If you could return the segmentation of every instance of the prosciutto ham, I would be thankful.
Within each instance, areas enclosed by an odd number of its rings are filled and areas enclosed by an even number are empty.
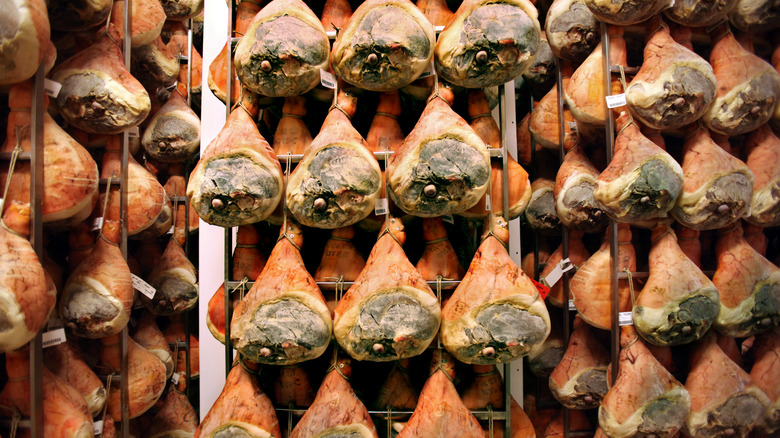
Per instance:
[[[769,261],[750,246],[744,238],[741,226],[737,223],[728,229],[720,231],[716,246],[717,262],[718,266],[713,278],[713,283],[720,293],[720,308],[714,324],[719,331],[729,336],[745,337],[767,330],[780,323],[780,269]]]
[[[136,0],[131,3],[131,43],[134,48],[146,45],[150,43],[161,34],[162,28],[166,18],[165,11],[162,6],[160,0]],[[123,37],[125,0],[115,0],[110,18],[112,24],[120,34],[116,41],[120,41]]]
[[[274,133],[273,142],[273,149],[276,155],[297,154],[303,154],[313,140],[310,132],[303,119],[307,112],[305,104],[305,98],[300,96],[291,96],[285,98],[282,110],[282,116]]]
[[[678,245],[674,232],[668,226],[662,225],[653,230],[653,244],[649,256],[649,265],[650,275],[641,291],[636,298],[633,308],[633,319],[636,330],[646,341],[654,345],[667,346],[686,344],[698,340],[707,332],[717,316],[720,305],[718,290],[712,282],[682,251]]]
[[[368,216],[373,210],[381,188],[381,172],[377,161],[373,154],[368,150],[366,142],[353,126],[350,120],[356,112],[357,97],[340,90],[337,102],[330,110],[319,132],[306,150],[304,156],[289,177],[286,198],[287,207],[296,220],[303,225],[319,228],[333,229],[354,224]]]
[[[668,8],[663,11],[664,16],[671,20],[684,26],[701,27],[711,26],[723,21],[734,8],[738,2],[737,0],[684,0],[682,1],[676,1]]]
[[[279,365],[292,364],[318,357],[326,350],[331,338],[332,320],[324,298],[314,280],[306,270],[299,251],[302,241],[299,227],[288,224],[282,233],[263,270],[248,293],[235,309],[231,322],[231,341],[242,356],[254,362]]]
[[[423,219],[423,238],[425,241],[425,247],[421,256],[416,265],[416,268],[425,281],[437,281],[437,279],[448,280],[459,280],[464,276],[465,272],[449,239],[443,221],[440,217]]]
[[[279,425],[274,407],[269,397],[262,391],[256,374],[252,374],[240,364],[234,363],[222,391],[198,427],[193,438],[214,438],[240,436],[258,438],[281,437]]]
[[[743,32],[752,33],[758,33],[772,31],[778,28],[780,16],[780,10],[777,5],[768,2],[745,0],[735,0],[736,5],[729,14],[729,22],[735,27]]]
[[[441,87],[430,98],[419,120],[388,164],[386,176],[393,202],[406,213],[424,217],[428,217],[459,213],[472,207],[486,192],[490,179],[490,163],[486,145],[476,133],[451,107],[454,101],[454,94],[449,88]]]
[[[644,136],[634,121],[625,113],[621,113],[617,124],[619,131],[615,144],[615,152],[612,160],[605,170],[598,176],[593,195],[597,205],[608,215],[617,221],[633,223],[652,220],[663,216],[673,208],[681,192],[683,185],[683,171],[680,165],[664,150]]]
[[[519,77],[533,61],[540,44],[541,30],[538,20],[538,13],[532,2],[525,0],[504,0],[497,2],[482,0],[467,0],[462,3],[453,17],[438,36],[434,53],[436,69],[442,78],[455,85],[470,88],[486,88],[503,84]]]
[[[151,312],[157,315],[170,315],[182,313],[190,309],[196,305],[198,298],[197,272],[179,243],[174,238],[170,239],[160,260],[147,278],[149,283],[156,291],[152,299],[142,293],[140,296],[141,300]]]
[[[253,19],[236,47],[233,60],[236,72],[241,82],[254,92],[266,96],[275,97],[300,95],[312,89],[320,80],[319,71],[327,67],[329,43],[324,27],[308,6],[302,0],[273,0],[260,10]]]
[[[691,406],[683,431],[690,436],[712,437],[723,436],[744,436],[763,420],[763,415],[770,401],[748,374],[730,359],[718,345],[715,334],[709,334],[696,344],[691,354],[691,363],[685,387],[690,396]]]
[[[207,82],[214,95],[223,102],[227,101],[226,95],[227,77],[227,54],[228,42],[225,45],[209,66],[209,72]],[[235,13],[236,15],[233,37],[238,37],[243,36],[246,32],[250,23],[260,10],[262,6],[257,3],[242,1],[237,4]],[[231,86],[231,95],[230,104],[232,105],[239,100],[239,96],[242,90],[242,85],[238,79],[235,68],[231,68],[232,79]]]
[[[105,22],[112,9],[113,4],[113,0],[94,0],[79,4],[75,4],[69,0],[54,0],[48,2],[49,15],[53,17],[57,17],[51,24],[52,28],[59,30],[70,31],[80,31],[89,29]]]
[[[450,437],[479,438],[485,438],[486,435],[478,421],[463,403],[454,385],[455,372],[454,363],[449,355],[441,350],[434,350],[431,367],[432,371],[421,392],[417,406],[409,420],[399,434],[397,438],[421,438],[425,437],[438,438]]]
[[[563,357],[549,377],[549,387],[554,397],[567,408],[574,409],[589,409],[598,407],[608,390],[607,375],[607,368],[610,360],[609,353],[602,343],[596,331],[578,317],[574,318],[574,329],[569,339],[568,347]]]
[[[501,216],[487,219],[482,242],[471,262],[469,269],[461,282],[442,310],[441,342],[453,356],[462,362],[474,364],[491,364],[507,362],[527,354],[532,347],[544,341],[550,331],[550,321],[548,312],[536,288],[531,281],[510,258],[506,246],[508,242],[508,225]]]
[[[132,50],[131,57],[131,74],[144,85],[145,89],[150,90],[158,90],[158,96],[161,92],[160,88],[171,86],[176,80],[179,74],[181,67],[177,54],[172,51],[174,45],[164,45],[162,37],[158,36],[149,44],[141,46]]]
[[[446,0],[417,0],[416,5],[418,8],[433,26],[446,26],[450,20],[455,14],[450,10]]]
[[[554,85],[534,107],[531,113],[531,117],[529,121],[529,129],[535,142],[542,147],[557,151],[560,146],[560,137],[558,111],[558,96],[557,85]],[[564,120],[565,124],[563,145],[565,150],[568,151],[575,147],[578,142],[578,137],[576,129],[572,129],[570,122],[575,122],[569,110],[564,108]],[[570,79],[564,77],[563,82],[563,87],[566,87]]]
[[[559,231],[560,225],[560,221],[557,215],[554,196],[555,181],[545,176],[540,176],[531,183],[532,194],[524,214],[529,226],[538,233],[548,235],[555,234]]]
[[[415,356],[425,350],[437,333],[441,317],[440,305],[432,290],[407,258],[402,247],[406,237],[402,222],[395,218],[388,218],[384,228],[369,256],[364,269],[336,306],[334,313],[334,335],[341,347],[352,357],[359,360],[387,361]]]
[[[313,402],[315,397],[315,393],[311,385],[309,376],[306,371],[300,364],[285,366],[280,367],[278,377],[274,382],[274,401],[277,406],[309,407]]]
[[[132,333],[133,339],[141,346],[157,357],[166,366],[166,378],[170,378],[174,371],[174,359],[168,342],[158,326],[153,315],[148,312],[143,312],[137,322],[135,329]]]
[[[51,373],[74,388],[83,398],[86,403],[90,416],[94,417],[101,412],[106,402],[106,390],[102,382],[85,361],[77,343],[72,338],[67,341],[46,349],[44,353],[44,364]]]
[[[746,219],[756,225],[767,227],[780,225],[780,175],[780,166],[773,165],[780,160],[780,140],[768,126],[762,126],[748,135],[745,140],[745,148],[746,164],[753,174],[754,178],[750,212]]]
[[[626,99],[630,112],[647,126],[662,130],[672,130],[696,121],[709,109],[715,99],[718,83],[709,63],[691,50],[676,42],[670,34],[668,26],[659,18],[648,22],[648,30],[651,34],[644,49],[644,63],[626,90]]]
[[[674,0],[654,0],[648,1],[626,0],[613,1],[607,0],[585,0],[585,3],[599,20],[612,24],[624,26],[639,23],[648,19],[674,4]]]
[[[766,434],[776,433],[780,428],[780,330],[776,329],[757,336],[753,348],[755,359],[750,374],[755,383],[769,398],[771,403],[766,411],[761,429]]]
[[[187,396],[173,389],[169,389],[162,405],[162,409],[155,415],[151,423],[144,436],[151,438],[184,437],[192,437],[198,426],[198,416],[188,399]]]
[[[710,62],[717,80],[718,90],[714,103],[702,118],[710,130],[729,136],[740,135],[754,130],[764,124],[771,118],[780,95],[780,75],[770,64],[742,47],[735,37],[724,25],[715,30],[712,36],[713,44],[710,56]]]
[[[91,338],[100,338],[118,333],[125,327],[129,320],[134,294],[130,270],[119,248],[119,222],[104,218],[103,228],[94,249],[69,276],[59,301],[59,312],[68,327],[79,336]]]
[[[396,151],[403,141],[405,136],[397,119],[402,113],[400,94],[396,91],[392,91],[380,94],[376,112],[366,137],[366,141],[370,150],[373,152]]]
[[[551,332],[542,344],[535,345],[529,352],[528,359],[529,370],[536,376],[543,378],[548,378],[553,371],[560,363],[566,350],[566,345],[563,339],[562,328],[560,323],[554,317],[554,312],[551,316]]]
[[[555,204],[556,215],[562,224],[570,228],[586,233],[600,232],[607,224],[608,218],[596,204],[593,195],[599,173],[595,166],[589,160],[582,147],[577,145],[567,153],[556,175],[553,193]]]
[[[336,31],[342,29],[346,24],[352,15],[353,12],[350,3],[346,0],[326,0],[323,6],[323,10],[321,16],[321,23],[327,32]]]
[[[33,76],[44,57],[50,44],[50,27],[47,8],[45,0],[13,0],[5,6],[0,14],[0,20],[3,24],[3,33],[0,37],[0,85],[7,85],[23,81]]]
[[[638,336],[632,326],[622,326],[620,340],[621,346],[618,377],[609,390],[599,408],[599,425],[604,433],[611,438],[619,438],[637,436],[675,436],[684,425],[692,405],[692,396],[654,356]]]
[[[377,432],[366,408],[353,391],[349,383],[349,379],[351,375],[351,361],[347,359],[338,359],[333,365],[325,377],[314,401],[289,435],[289,438],[326,437],[337,437],[348,436],[358,438],[378,438]]]
[[[200,145],[200,120],[193,110],[187,105],[185,100],[179,92],[173,92],[167,102],[154,115],[145,129],[140,143],[154,160],[166,162],[184,161],[198,152]]]
[[[281,199],[284,184],[281,166],[269,144],[260,134],[253,120],[257,113],[256,96],[245,94],[240,107],[231,112],[223,128],[202,153],[200,159],[190,175],[187,187],[187,196],[199,217],[210,224],[226,227],[231,227],[253,223],[263,220],[272,214]]]
[[[349,226],[333,230],[329,239],[325,244],[322,257],[313,277],[317,281],[334,281],[340,277],[344,281],[354,281],[358,276],[365,265],[365,260],[352,241],[356,235],[353,227]]]
[[[576,63],[582,62],[594,49],[600,40],[599,22],[587,6],[583,0],[554,0],[548,10],[545,22],[545,31],[552,53],[558,57]]]
[[[205,0],[159,0],[167,18],[169,20],[183,21],[195,17],[203,11]]]
[[[391,409],[393,411],[414,410],[417,405],[419,393],[412,383],[409,373],[410,358],[396,360],[393,367],[390,371],[386,380],[382,383],[375,401],[374,406],[377,410],[387,410]]]
[[[335,74],[352,85],[372,91],[390,91],[406,86],[419,77],[430,64],[433,56],[435,37],[433,26],[413,3],[407,0],[366,0],[356,9],[344,28],[339,32],[332,48],[330,62]]]

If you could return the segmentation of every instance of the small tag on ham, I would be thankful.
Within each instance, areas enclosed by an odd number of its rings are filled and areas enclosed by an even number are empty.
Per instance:
[[[174,372],[171,377],[171,381],[172,381],[174,385],[178,385],[180,377],[179,373],[175,372]]]
[[[625,93],[620,93],[622,94],[612,95],[606,96],[607,108],[614,108],[627,105],[626,97]]]
[[[44,90],[47,96],[55,98],[58,96],[62,85],[59,83],[49,79],[44,79]]]
[[[322,86],[329,89],[336,89],[337,83],[335,75],[325,70],[321,69],[320,72],[320,81]]]
[[[156,291],[156,289],[150,285],[145,281],[136,275],[132,273],[132,278],[133,288],[141,293],[150,299],[154,298]]]
[[[628,311],[630,312],[619,312],[619,324],[620,326],[633,325],[633,316],[632,312]]]
[[[561,278],[564,273],[570,271],[575,266],[571,262],[569,258],[567,258],[560,261],[556,266],[551,273],[544,277],[544,281],[550,288],[556,284]]]
[[[126,131],[129,138],[139,138],[140,136],[140,132],[138,127],[136,126],[126,130]]]
[[[538,290],[542,300],[546,299],[546,298],[550,291],[550,287],[547,286],[532,279],[530,279],[533,284],[535,285]]]
[[[97,420],[93,422],[93,427],[94,435],[101,435],[103,432],[103,420]]]
[[[387,198],[379,198],[376,203],[374,211],[375,215],[384,215],[388,213],[388,203]]]
[[[419,79],[429,77],[433,75],[435,70],[434,68],[433,61],[432,61],[426,69],[422,72],[418,78]]]
[[[66,337],[65,332],[63,328],[57,328],[59,329],[52,330],[42,333],[42,347],[46,348],[60,344],[66,341]]]
[[[485,196],[485,210],[487,211],[491,211],[492,209],[492,202],[491,197],[489,194]]]
[[[575,304],[573,299],[571,299],[569,300],[569,304],[568,306],[570,311],[577,311],[577,308]]]

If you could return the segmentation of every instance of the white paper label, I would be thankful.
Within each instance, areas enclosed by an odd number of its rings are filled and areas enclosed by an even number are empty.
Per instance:
[[[0,212],[4,211],[3,210],[4,204],[4,198],[1,198],[0,196]]]
[[[172,225],[167,232],[167,234],[173,234],[175,229],[175,226]]]
[[[103,420],[97,420],[93,422],[93,427],[94,435],[98,435],[102,434],[103,430]]]
[[[433,60],[428,66],[421,74],[418,78],[419,79],[420,79],[432,76],[434,73],[434,67]]]
[[[442,217],[442,221],[445,223],[454,224],[454,217],[451,215],[445,215],[443,216]]]
[[[621,94],[606,96],[607,108],[614,108],[627,105],[625,92]]]
[[[445,26],[441,25],[437,26],[434,26],[435,32],[440,32],[444,30]]]
[[[492,202],[490,194],[486,195],[485,206],[486,211],[492,211]]]
[[[377,215],[384,215],[388,213],[388,202],[387,198],[379,198],[375,204],[375,208],[374,213]]]
[[[570,311],[576,311],[577,309],[573,299],[571,299],[570,298],[568,307]]]
[[[102,229],[103,225],[103,217],[98,217],[93,220],[92,227],[92,231],[99,231]]]
[[[575,122],[567,122],[569,127],[570,131],[575,132],[577,131],[577,123]]]
[[[321,85],[326,88],[332,89],[336,88],[337,83],[335,75],[325,70],[321,69],[320,71],[321,81]]]
[[[553,271],[544,278],[544,280],[547,286],[552,287],[559,281],[564,273],[570,271],[574,267],[571,263],[569,257],[560,261],[553,270]]]
[[[133,287],[148,298],[153,299],[157,290],[152,286],[136,275],[131,273],[132,277],[132,281]]]
[[[175,372],[174,372],[171,377],[171,382],[172,380],[173,384],[178,385],[180,377],[179,373]]]
[[[65,332],[63,328],[58,328],[58,329],[47,331],[42,334],[42,347],[45,348],[57,345],[62,343],[66,341],[66,337]]]
[[[61,84],[52,80],[44,78],[44,90],[47,95],[54,98],[57,98],[59,93],[61,89]]]
[[[633,325],[633,321],[632,312],[628,311],[630,312],[619,312],[619,326]]]
[[[139,127],[137,126],[130,128],[127,130],[125,131],[128,133],[128,137],[131,138],[138,138],[140,135]]]

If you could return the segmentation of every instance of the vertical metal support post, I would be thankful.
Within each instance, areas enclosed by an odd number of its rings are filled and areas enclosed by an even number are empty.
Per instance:
[[[619,315],[618,245],[618,232],[617,223],[611,219],[608,228],[610,247],[610,270],[611,314],[612,321],[611,334],[612,381],[613,384],[617,377],[619,369],[620,331],[618,319]],[[602,40],[603,76],[605,95],[611,91],[610,46],[609,26],[603,21],[601,25]],[[605,106],[606,134],[606,153],[608,162],[612,160],[614,149],[614,123],[611,114],[612,110]]]
[[[187,28],[188,45],[187,74],[187,96],[186,100],[188,106],[191,106],[192,98],[191,99],[192,77],[192,71],[193,47],[192,19],[191,18],[187,20],[188,25]]]
[[[120,220],[121,224],[120,245],[123,257],[126,261],[128,256],[127,247],[127,206],[129,147],[129,134],[126,130],[123,134],[123,144],[121,158],[120,187]],[[122,436],[126,438],[129,437],[129,381],[128,358],[128,343],[129,339],[127,327],[123,327],[121,334],[120,342],[121,354],[121,410],[122,416],[121,420]],[[129,72],[131,68],[132,0],[126,0],[124,4],[123,54],[125,66]]]
[[[232,228],[225,228],[225,242],[224,275],[225,280],[224,285],[225,343],[225,369],[226,377],[230,372],[233,360],[233,350],[232,343],[230,339],[231,321],[231,317],[232,313],[229,281],[231,277],[231,273],[230,264],[232,256],[231,252],[232,246]]]
[[[42,61],[34,78],[31,108],[31,125],[30,132],[31,136],[30,171],[30,243],[40,259],[43,251],[42,232],[42,210],[44,159],[43,119],[44,105],[44,66]],[[43,364],[41,331],[30,342],[30,389],[31,433],[34,438],[44,437],[43,429],[44,425],[43,393],[42,370]]]

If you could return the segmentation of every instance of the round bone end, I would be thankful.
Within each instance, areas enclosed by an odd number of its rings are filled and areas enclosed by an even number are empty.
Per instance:
[[[484,50],[480,50],[475,56],[475,58],[476,62],[482,64],[486,62],[488,58],[488,53]]]
[[[324,210],[327,206],[327,202],[325,199],[321,198],[316,198],[313,204],[313,207],[317,210]]]
[[[383,353],[385,349],[384,346],[378,343],[375,343],[372,348],[374,352],[379,353]]]
[[[213,208],[217,210],[221,210],[224,209],[225,205],[223,201],[222,200],[218,198],[214,198],[211,202]]]
[[[650,202],[650,197],[648,196],[643,196],[640,200],[641,203],[646,204]]]
[[[721,204],[717,209],[718,213],[722,213],[721,214],[728,212],[730,209],[730,208],[727,204]]]
[[[260,349],[259,354],[264,357],[269,357],[271,354],[272,353],[270,349],[266,347],[264,347]]]
[[[437,193],[437,189],[435,185],[431,184],[424,186],[423,192],[426,196],[430,198],[434,197]]]
[[[379,59],[376,53],[370,53],[367,57],[367,63],[371,65],[375,65],[378,64],[379,60]]]
[[[265,72],[270,72],[273,68],[269,60],[262,60],[260,64],[260,68]]]
[[[482,355],[486,357],[491,357],[495,356],[496,353],[494,348],[492,347],[487,347],[482,350]]]
[[[686,325],[687,326],[682,327],[681,331],[682,333],[682,334],[686,335],[690,334],[693,330],[691,327]]]

